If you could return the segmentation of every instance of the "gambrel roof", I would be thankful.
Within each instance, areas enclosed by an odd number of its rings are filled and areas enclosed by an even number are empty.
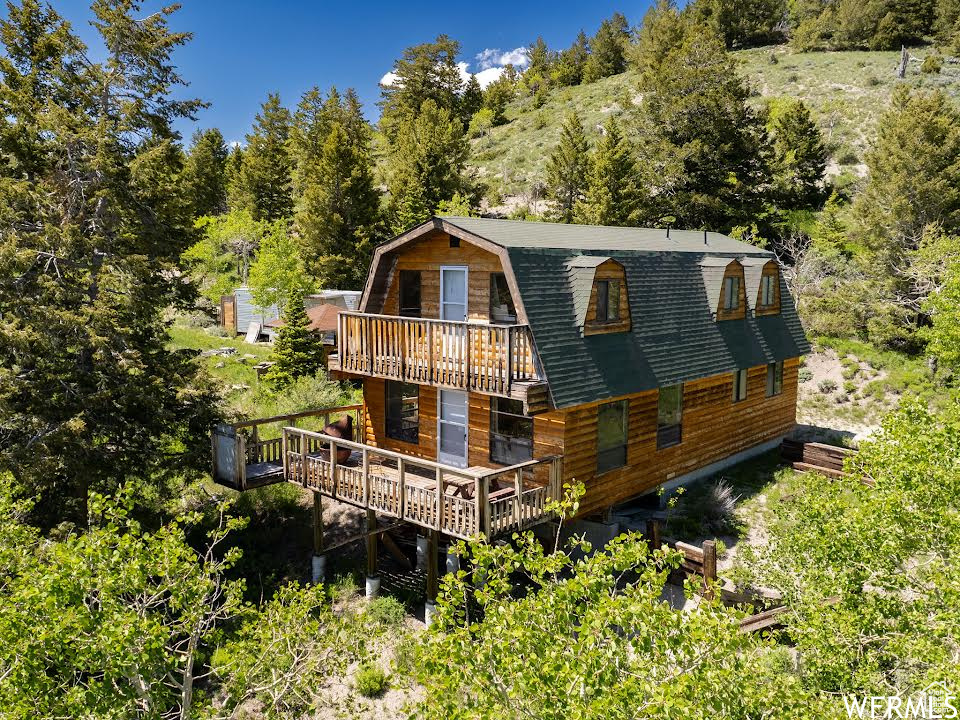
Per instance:
[[[361,307],[365,311],[389,272],[380,261],[383,255],[424,234],[438,230],[479,245],[499,255],[517,307],[518,321],[529,324],[555,406],[564,408],[804,355],[810,348],[781,273],[781,306],[779,314],[720,321],[714,319],[724,268],[735,259],[744,266],[748,305],[752,310],[763,265],[776,258],[770,253],[717,233],[671,230],[623,228],[451,217],[433,219],[377,249]],[[632,324],[629,332],[584,336],[580,329],[596,267],[611,258],[625,268]]]

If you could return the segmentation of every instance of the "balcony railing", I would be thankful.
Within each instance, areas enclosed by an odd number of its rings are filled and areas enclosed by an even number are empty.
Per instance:
[[[542,381],[536,362],[532,336],[527,325],[496,325],[345,312],[340,312],[338,323],[338,368],[344,372],[509,396],[515,383]]]

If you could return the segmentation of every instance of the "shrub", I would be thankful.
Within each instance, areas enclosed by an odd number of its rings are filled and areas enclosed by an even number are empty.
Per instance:
[[[941,72],[943,64],[943,60],[941,56],[936,54],[926,55],[920,67],[920,73],[931,74],[938,74]]]
[[[851,380],[848,380],[843,383],[843,387],[844,393],[850,395],[854,395],[857,391],[857,387],[856,383]]]
[[[354,680],[354,686],[357,691],[365,697],[371,698],[381,696],[388,686],[388,679],[386,673],[378,666],[372,663],[367,662],[361,664],[356,673]]]
[[[739,496],[734,494],[731,484],[728,480],[722,478],[713,482],[702,483],[692,487],[682,494],[676,504],[676,510],[681,517],[671,521],[671,527],[682,529],[689,535],[705,535],[732,534],[737,532],[736,509]]]
[[[811,381],[813,378],[813,372],[809,368],[803,367],[798,370],[798,378],[799,382],[803,383]]]
[[[405,616],[405,609],[403,605],[393,597],[385,596],[381,596],[371,601],[367,607],[365,615],[368,620],[382,627],[396,627],[403,623]]]
[[[873,87],[877,86],[881,84],[881,80],[874,75],[870,74],[865,79],[865,84],[869,87]]]
[[[835,391],[838,387],[836,382],[830,378],[826,378],[819,383],[818,388],[820,392],[825,394],[829,394]]]
[[[543,111],[539,111],[534,115],[533,122],[533,130],[541,130],[547,126],[547,119],[546,115]]]

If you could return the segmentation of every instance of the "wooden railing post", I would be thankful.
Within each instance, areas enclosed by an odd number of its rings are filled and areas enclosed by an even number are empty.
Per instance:
[[[438,531],[442,529],[442,521],[443,499],[444,490],[443,485],[443,472],[442,468],[438,467],[436,469],[436,485],[437,489],[436,506],[436,512],[435,527]]]
[[[489,539],[491,534],[491,509],[489,503],[489,476],[485,476],[479,479],[479,491],[477,495],[478,508],[480,509],[480,523],[478,529],[481,532]]]
[[[398,461],[398,491],[400,496],[399,499],[399,516],[402,520],[405,516],[405,462],[403,458],[399,458]]]
[[[361,324],[363,329],[366,343],[367,357],[367,372],[372,374],[374,369],[374,356],[372,340],[372,318],[364,318]]]
[[[515,472],[516,505],[514,521],[520,526],[522,526],[523,518],[523,470],[518,468]]]
[[[308,465],[307,461],[309,453],[308,450],[308,438],[302,433],[298,433],[300,445],[301,481],[302,485],[306,488],[308,479]]]
[[[338,484],[336,474],[337,476],[337,448],[335,439],[331,438],[329,442],[329,450],[330,456],[329,467],[330,471],[331,493],[335,498],[337,494]]]
[[[514,333],[512,328],[508,328],[507,335],[507,383],[506,392],[509,396],[512,388],[513,374],[513,339]]]
[[[702,543],[703,557],[704,587],[704,596],[709,599],[713,599],[713,589],[712,584],[716,582],[717,578],[717,559],[716,542],[712,540],[707,540]]]
[[[282,453],[283,475],[285,481],[290,481],[288,450],[288,433],[286,427],[282,429]]]
[[[369,507],[371,502],[370,489],[369,455],[368,449],[365,446],[362,452],[362,474],[364,487],[363,488],[363,499],[364,507]]]
[[[660,521],[654,518],[647,521],[646,526],[646,534],[651,550],[656,550],[660,548],[662,543],[661,538],[661,528]]]

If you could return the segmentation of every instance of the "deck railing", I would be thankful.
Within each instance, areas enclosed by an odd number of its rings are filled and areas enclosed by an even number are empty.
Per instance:
[[[532,336],[528,325],[498,325],[391,316],[341,311],[338,321],[338,359],[342,371],[397,380],[508,395],[514,382],[542,380],[536,363]]]
[[[548,518],[547,502],[560,496],[562,461],[559,456],[533,460],[506,468],[480,470],[459,468],[301,429],[289,427],[283,429],[284,477],[333,498],[460,538],[469,538],[479,533],[490,536],[532,525]],[[338,463],[337,449],[350,449],[351,464]]]

